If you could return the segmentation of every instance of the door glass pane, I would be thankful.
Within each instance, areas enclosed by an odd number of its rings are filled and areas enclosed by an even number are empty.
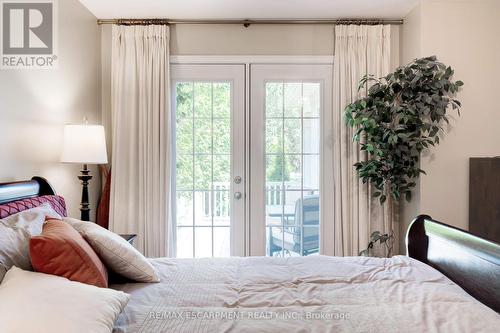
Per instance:
[[[213,106],[214,106],[213,113],[214,118],[218,118],[229,119],[230,117],[230,109],[231,87],[230,83],[223,82],[221,83],[213,83],[213,97],[214,101]]]
[[[212,237],[213,231],[211,227],[195,227],[195,233],[194,237],[195,243],[195,257],[199,258],[202,257],[212,257]]]
[[[230,255],[230,227],[216,227],[213,234],[214,252],[214,257],[226,257]]]
[[[194,118],[194,131],[193,136],[194,140],[194,152],[198,154],[212,154],[212,143],[213,145],[212,136],[212,119],[208,118]]]
[[[320,142],[320,138],[317,134],[320,130],[320,123],[319,118],[312,118],[307,119],[303,119],[303,128],[304,138],[303,145],[304,153],[315,154],[319,154]]]
[[[303,83],[303,94],[302,98],[303,102],[303,117],[318,117],[319,119],[320,113],[320,83]]]
[[[208,155],[194,155],[194,166],[195,164],[194,173],[194,185],[195,189],[208,191],[211,187],[212,177],[212,156]]]
[[[231,82],[178,82],[176,86],[176,107],[175,111],[176,125],[176,198],[175,206],[176,210],[176,249],[177,257],[196,257],[229,256],[231,239],[230,227],[231,205],[231,108]]]
[[[266,219],[267,255],[274,256],[291,256],[315,254],[319,252],[319,218],[320,214],[319,199],[319,181],[320,167],[319,163],[320,121],[320,84],[308,82],[266,82],[266,95],[265,110],[266,126],[265,130],[266,176]]]
[[[302,84],[294,82],[288,82],[284,84],[284,117],[295,117],[300,118],[302,109]]]
[[[284,130],[284,153],[302,153],[302,146],[301,142],[302,138],[302,119],[298,118],[294,118],[290,119],[285,119],[283,128]]]
[[[266,154],[273,154],[282,152],[283,148],[283,119],[266,119]]]
[[[284,185],[285,189],[290,190],[302,190],[302,160],[303,158],[301,154],[288,154],[284,156],[284,160],[287,172],[284,181]]]
[[[194,191],[194,226],[210,226],[212,223],[212,193],[208,189],[204,191]]]
[[[178,258],[193,258],[193,227],[177,227],[176,234],[176,239],[178,244],[182,244],[182,246],[178,246],[176,254]]]
[[[213,144],[214,154],[230,154],[231,145],[230,144],[230,118],[219,118],[213,120]]]
[[[215,226],[229,226],[230,224],[229,216],[230,210],[230,191],[224,190],[223,189],[228,187],[225,185],[216,186],[214,191],[213,204],[214,213],[213,224]]]
[[[207,82],[194,82],[194,95],[193,93],[194,108],[193,113],[195,113],[195,118],[206,118],[210,119],[212,116],[212,89],[213,83]]]
[[[193,222],[193,191],[177,191],[176,198],[177,207],[176,212],[176,218],[177,226],[192,226]]]
[[[192,120],[186,117],[182,116],[181,115],[181,119],[177,120],[177,135],[179,139],[176,142],[176,150],[177,154],[191,154],[193,149],[193,139],[192,141],[193,133],[193,124]]]
[[[271,82],[266,84],[266,118],[281,117],[283,116],[283,83],[277,83]]]
[[[303,182],[302,189],[315,190],[319,189],[319,155],[315,154],[313,155],[304,155],[303,158],[304,167]]]

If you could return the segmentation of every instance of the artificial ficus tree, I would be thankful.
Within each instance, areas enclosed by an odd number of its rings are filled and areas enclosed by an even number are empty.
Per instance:
[[[405,66],[400,67],[390,74],[380,79],[372,76],[365,76],[360,82],[360,90],[369,86],[366,96],[357,100],[345,108],[346,124],[356,129],[352,140],[359,142],[361,151],[366,151],[368,158],[354,165],[363,182],[372,184],[375,189],[373,194],[383,204],[388,198],[398,200],[403,194],[409,202],[419,174],[425,172],[419,168],[420,154],[431,146],[437,145],[443,132],[442,124],[449,122],[447,112],[450,107],[460,112],[461,103],[454,97],[464,82],[452,80],[454,72],[452,68],[438,61],[435,56],[418,59]]]

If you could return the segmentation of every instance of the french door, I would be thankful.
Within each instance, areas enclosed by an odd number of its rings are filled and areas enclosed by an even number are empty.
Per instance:
[[[244,173],[245,153],[244,149],[245,135],[245,67],[241,65],[172,65],[171,72],[172,82],[173,112],[175,127],[175,167],[173,187],[174,232],[176,257],[223,257],[233,255],[239,256],[244,255],[245,241],[244,195],[245,191]]]
[[[331,113],[332,65],[172,65],[173,115],[175,119],[175,174],[173,201],[176,257],[217,257],[233,255],[261,255],[278,256],[311,255],[329,252],[321,237],[325,225],[332,221],[331,205],[321,205],[332,199],[333,185],[332,161],[330,144],[332,121]]]
[[[321,202],[332,202],[333,181],[331,144],[332,116],[331,117],[332,65],[251,65],[251,140],[250,155],[251,165],[249,194],[250,198],[250,255],[287,256],[324,253],[321,234],[326,224],[332,222],[330,205],[322,205]]]

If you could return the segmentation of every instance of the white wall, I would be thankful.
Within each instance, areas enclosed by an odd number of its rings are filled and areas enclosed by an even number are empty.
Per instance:
[[[421,183],[420,209],[435,218],[462,228],[468,229],[468,158],[473,157],[500,155],[500,132],[497,127],[500,120],[500,107],[496,100],[498,93],[498,79],[500,75],[500,0],[430,0],[422,3],[422,50],[424,54],[436,54],[441,61],[452,66],[456,71],[455,77],[466,83],[459,97],[463,104],[462,115],[452,122],[452,127],[446,135],[441,145],[430,154],[422,159],[422,167],[429,175],[422,178]]]
[[[246,28],[241,25],[172,25],[171,30],[171,54],[176,55],[275,55],[333,55],[333,27],[329,25],[252,25]]]
[[[172,25],[171,30],[171,55],[178,55],[334,55],[334,30],[332,25],[252,25],[246,28],[241,25],[190,25]],[[396,68],[399,64],[399,26],[393,25],[391,29],[391,43],[392,67]]]
[[[421,7],[419,3],[404,19],[404,23],[401,29],[400,38],[400,61],[401,65],[409,63],[413,60],[422,56],[421,14]],[[420,182],[418,179],[412,200],[409,202],[402,200],[400,204],[400,212],[399,221],[400,225],[399,232],[399,251],[404,254],[406,252],[405,247],[405,237],[408,226],[415,216],[417,216],[420,208]]]
[[[455,116],[441,144],[430,153],[423,156],[420,167],[427,171],[427,176],[423,175],[420,181],[419,205],[416,210],[430,215],[434,218],[464,229],[468,229],[468,171],[469,157],[494,156],[500,155],[500,132],[497,127],[500,120],[500,108],[495,98],[498,94],[498,77],[500,77],[500,45],[499,41],[500,31],[500,1],[494,0],[425,0],[421,2],[420,15],[420,22],[410,26],[405,24],[403,31],[403,39],[407,36],[420,36],[421,44],[420,56],[436,55],[441,61],[455,68],[455,78],[464,81],[465,85],[458,98],[463,102],[462,117]],[[404,42],[402,48],[402,55],[408,57],[413,54],[418,55],[418,48],[411,44]]]
[[[419,3],[404,19],[404,23],[401,28],[400,39],[400,64],[406,64],[417,58],[421,56],[422,50],[422,43],[421,22],[422,18],[421,16],[422,8]]]
[[[74,165],[64,165],[59,162],[62,140],[63,125],[67,123],[80,123],[86,115],[91,123],[101,123],[100,86],[100,32],[93,15],[76,0],[59,1],[59,68],[50,70],[0,70],[0,131],[1,135],[0,146],[0,182],[28,179],[35,175],[45,176],[55,188],[56,192],[65,197],[70,215],[78,217],[81,192],[81,187],[77,178],[80,166]],[[100,182],[96,168],[91,167],[94,178],[91,183],[91,207],[94,215]]]

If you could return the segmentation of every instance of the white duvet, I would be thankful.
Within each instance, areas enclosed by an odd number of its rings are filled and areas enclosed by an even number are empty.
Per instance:
[[[286,332],[500,332],[500,315],[474,299],[459,287],[433,268],[405,256],[398,256],[388,259],[379,258],[311,256],[306,257],[272,258],[259,257],[216,259],[155,259],[151,261],[160,275],[161,283],[134,283],[111,286],[131,294],[131,299],[115,324],[115,332]]]

